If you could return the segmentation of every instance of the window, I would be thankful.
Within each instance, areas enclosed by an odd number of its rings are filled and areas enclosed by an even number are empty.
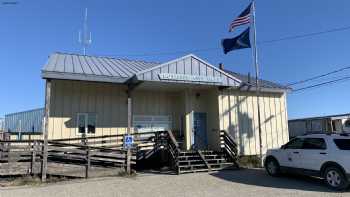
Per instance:
[[[322,150],[325,150],[327,147],[324,139],[322,138],[305,138],[304,141],[303,145],[303,149]]]
[[[350,150],[350,139],[334,139],[334,142],[340,150]]]
[[[318,132],[322,131],[322,122],[323,124],[322,120],[312,120],[311,125],[311,130],[309,131],[314,132]]]
[[[88,114],[88,123],[87,127],[88,129],[87,133],[90,134],[94,134],[96,129],[96,114]]]
[[[337,131],[336,125],[336,121],[334,120],[332,120],[332,127],[333,131]]]
[[[77,117],[77,121],[78,133],[81,134],[94,134],[96,129],[96,114],[92,113],[78,113]]]
[[[346,126],[344,127],[349,127],[350,129],[350,120],[346,120],[344,125]]]
[[[301,138],[296,138],[292,140],[285,145],[285,149],[301,149],[303,145],[303,139]]]
[[[172,128],[172,116],[170,115],[134,115],[133,118],[133,126],[134,124],[136,130],[138,133],[154,131],[161,131],[168,130]]]
[[[78,125],[78,133],[81,134],[85,133],[86,129],[86,120],[87,114],[78,114],[78,121],[77,119]]]

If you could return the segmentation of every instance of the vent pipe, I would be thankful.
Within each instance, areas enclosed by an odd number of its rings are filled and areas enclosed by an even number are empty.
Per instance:
[[[224,66],[223,63],[219,63],[219,69],[224,70]]]

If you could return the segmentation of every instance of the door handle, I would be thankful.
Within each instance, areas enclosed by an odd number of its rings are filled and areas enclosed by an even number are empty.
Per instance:
[[[326,155],[328,153],[324,152],[320,152],[321,155]]]
[[[299,152],[292,152],[295,154],[299,154]]]

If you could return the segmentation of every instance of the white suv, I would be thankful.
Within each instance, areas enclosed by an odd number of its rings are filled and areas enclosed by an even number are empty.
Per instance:
[[[267,172],[272,176],[276,176],[284,172],[290,172],[299,173],[324,178],[327,185],[332,189],[341,190],[347,188],[350,183],[350,138],[348,134],[311,134],[313,135],[308,135],[297,137],[293,139],[279,149],[274,149],[268,150],[264,160],[264,165]]]

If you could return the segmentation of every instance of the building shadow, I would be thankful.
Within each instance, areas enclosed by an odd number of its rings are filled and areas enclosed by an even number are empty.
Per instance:
[[[278,177],[272,177],[267,174],[263,169],[243,169],[239,170],[233,171],[226,170],[228,171],[221,171],[210,174],[217,178],[227,181],[236,183],[261,187],[298,190],[307,191],[313,191],[331,193],[335,193],[335,191],[328,189],[324,183],[322,179],[315,178],[298,175],[285,175]],[[343,192],[347,193],[350,192],[349,188]]]

